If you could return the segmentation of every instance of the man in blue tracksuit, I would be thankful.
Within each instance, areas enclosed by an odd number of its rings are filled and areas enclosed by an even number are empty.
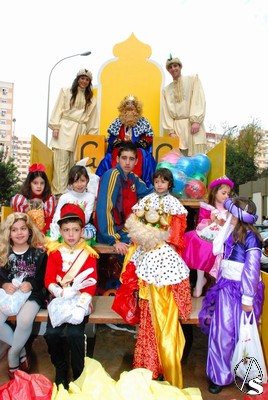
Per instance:
[[[144,182],[138,177],[132,171],[137,162],[137,149],[134,143],[129,142],[120,147],[117,158],[117,166],[105,172],[100,181],[99,189],[96,207],[96,219],[95,223],[97,228],[97,241],[103,243],[115,246],[116,254],[125,255],[128,251],[130,240],[127,235],[127,231],[124,227],[126,219],[132,211],[132,207],[137,203],[138,199],[143,197],[153,191],[153,185],[149,189]]]

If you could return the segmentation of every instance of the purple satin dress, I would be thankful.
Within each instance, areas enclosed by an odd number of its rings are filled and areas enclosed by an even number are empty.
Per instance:
[[[252,232],[248,230],[244,246],[242,243],[232,243],[232,233],[225,243],[224,259],[237,262],[244,264],[241,276],[241,280],[233,280],[223,277],[222,268],[220,268],[218,277],[216,283],[207,293],[203,301],[203,305],[199,314],[199,321],[202,332],[209,335],[208,344],[207,366],[206,371],[209,378],[213,383],[223,386],[231,384],[234,380],[234,373],[231,369],[231,362],[233,354],[238,338],[240,322],[240,318],[242,310],[242,295],[252,298],[256,322],[260,318],[264,296],[264,286],[260,278],[260,268],[261,244],[257,236]]]

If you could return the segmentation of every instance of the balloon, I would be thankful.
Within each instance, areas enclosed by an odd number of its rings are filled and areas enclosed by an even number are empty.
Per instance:
[[[186,185],[184,191],[185,189],[185,194],[190,198],[196,199],[200,199],[204,197],[206,193],[206,187],[204,183],[200,181],[195,179],[191,179]]]
[[[207,183],[207,177],[203,174],[199,172],[197,172],[190,177],[197,180],[198,180],[202,182],[206,185]]]
[[[196,171],[196,167],[195,162],[191,157],[181,157],[178,161],[176,165],[176,169],[177,167],[178,171],[183,172],[188,176],[192,176]]]
[[[183,172],[178,171],[175,169],[173,169],[172,174],[173,174],[174,184],[174,188],[172,189],[172,193],[177,196],[178,194],[182,192],[184,188],[188,178],[186,174]]]
[[[182,191],[183,190],[185,186],[185,182],[182,181],[177,179],[174,179],[174,189],[173,187],[172,192],[173,194],[177,194],[177,193]]]
[[[163,168],[169,168],[167,169],[172,170],[174,169],[174,165],[168,162],[164,161],[159,163],[158,163],[156,167],[156,169]]]
[[[192,158],[195,163],[196,167],[196,171],[197,171],[202,174],[207,174],[209,171],[211,167],[211,162],[208,156],[204,154],[200,153],[193,156]]]
[[[161,163],[162,161],[167,162],[175,166],[179,158],[179,155],[174,153],[167,153],[166,155],[161,158]]]

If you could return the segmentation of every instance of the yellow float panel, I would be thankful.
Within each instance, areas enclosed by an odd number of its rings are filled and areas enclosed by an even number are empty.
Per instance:
[[[13,212],[13,208],[12,208],[8,206],[2,206],[1,209],[1,218],[0,220],[3,221],[5,220],[7,216],[11,214]]]
[[[178,138],[172,138],[168,136],[163,136],[165,137],[154,137],[153,144],[153,155],[157,163],[159,163],[161,158],[167,153],[174,149],[178,149],[179,145],[179,141]]]
[[[152,53],[151,47],[147,44],[143,43],[137,39],[132,32],[129,38],[125,41],[115,45],[113,49],[114,59],[107,61],[101,69],[100,74],[100,80],[98,90],[98,106],[100,114],[100,133],[107,136],[107,130],[113,120],[118,117],[118,108],[119,104],[124,97],[130,94],[137,96],[138,100],[143,103],[143,116],[147,118],[152,126],[155,136],[160,136],[160,114],[161,89],[164,75],[160,66],[155,62],[148,60]]]
[[[82,135],[78,137],[77,152],[77,159],[80,160],[89,157],[89,159],[87,163],[87,167],[90,167],[92,173],[96,173],[95,172],[100,162],[103,158],[105,154],[106,149],[105,144],[105,135]]]
[[[226,152],[226,140],[223,140],[207,153],[207,155],[210,159],[211,163],[211,167],[210,171],[208,175],[208,184],[214,180],[225,175]]]
[[[53,154],[52,150],[37,138],[36,136],[32,135],[31,138],[31,151],[30,164],[37,163],[37,164],[41,163],[45,165],[46,169],[46,174],[48,178],[48,179],[51,183],[52,178],[53,164]]]

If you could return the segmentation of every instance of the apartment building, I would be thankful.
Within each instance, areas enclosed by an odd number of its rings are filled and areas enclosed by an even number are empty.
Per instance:
[[[31,138],[13,136],[13,140],[12,152],[12,156],[15,160],[15,163],[17,167],[17,172],[18,170],[20,181],[24,181],[28,173],[28,169],[30,165],[31,142]]]
[[[258,165],[258,169],[259,171],[263,171],[264,169],[268,169],[268,130],[261,130],[261,134],[262,136],[259,145],[259,152],[256,158],[256,164]]]
[[[13,109],[14,87],[14,83],[4,82],[0,81],[0,142],[4,144],[4,145],[7,150],[7,157],[11,156],[12,141],[13,131],[13,124],[15,124],[15,121],[13,121]]]
[[[31,142],[29,138],[21,137],[16,136],[15,128],[16,120],[13,116],[13,109],[14,87],[14,83],[0,81],[0,141],[4,150],[6,158],[11,157],[15,159],[15,164],[16,164],[20,179],[23,181],[26,178],[30,161],[30,156]]]

